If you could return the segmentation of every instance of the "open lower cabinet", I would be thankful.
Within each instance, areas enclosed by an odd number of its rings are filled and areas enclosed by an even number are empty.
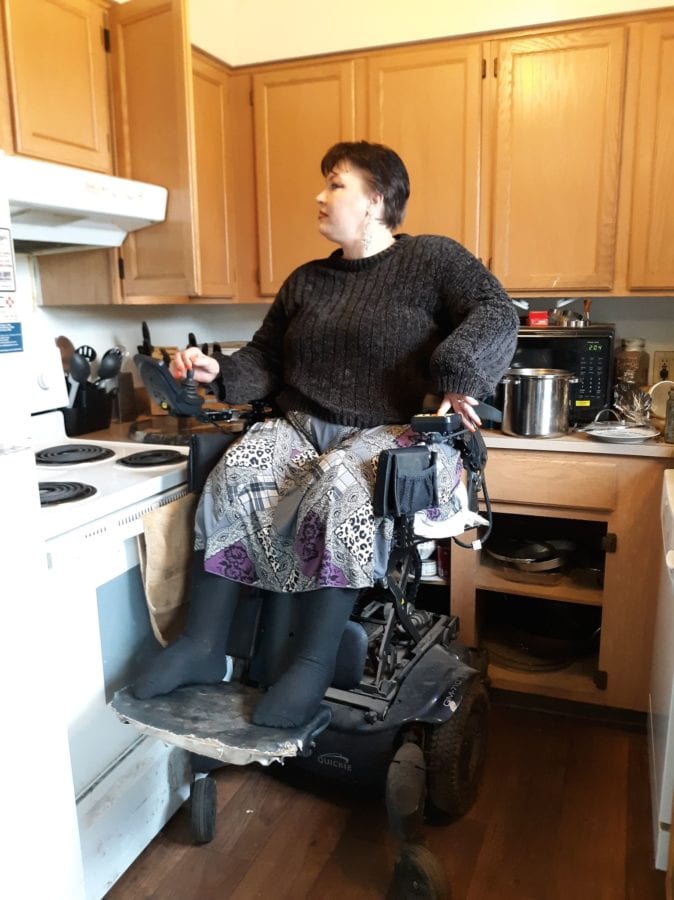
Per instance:
[[[493,548],[505,538],[567,543],[570,548],[562,568],[546,572],[521,572],[495,558],[485,547],[477,552],[453,546],[451,558],[451,610],[460,617],[462,639],[469,645],[486,648],[490,659],[489,672],[493,687],[645,712],[647,706],[658,555],[659,503],[663,472],[672,460],[634,456],[492,449],[485,473],[494,511]]]

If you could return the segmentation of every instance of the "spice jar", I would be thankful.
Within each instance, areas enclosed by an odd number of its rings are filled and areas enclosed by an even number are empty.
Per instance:
[[[674,388],[670,388],[666,409],[664,433],[664,439],[666,443],[674,444]]]
[[[617,351],[615,358],[616,381],[624,381],[630,375],[635,384],[640,388],[648,383],[649,357],[645,349],[645,340],[640,338],[635,339],[623,338],[621,349]]]

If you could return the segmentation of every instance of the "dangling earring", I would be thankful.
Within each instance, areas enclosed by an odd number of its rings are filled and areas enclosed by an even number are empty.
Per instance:
[[[373,237],[372,229],[373,223],[369,211],[366,214],[366,219],[361,240],[363,249],[363,254],[367,256],[373,242]]]

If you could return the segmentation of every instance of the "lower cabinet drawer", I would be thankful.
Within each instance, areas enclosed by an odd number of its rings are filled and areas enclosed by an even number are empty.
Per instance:
[[[498,502],[565,508],[578,508],[610,511],[616,508],[618,481],[618,463],[610,461],[589,461],[573,455],[563,456],[553,453],[537,454],[508,450],[502,452],[491,450],[485,470],[485,478],[491,500]]]

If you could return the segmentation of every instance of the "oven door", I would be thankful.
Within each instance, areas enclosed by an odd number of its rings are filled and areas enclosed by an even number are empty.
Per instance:
[[[107,525],[103,519],[47,542],[50,598],[60,611],[58,640],[66,677],[59,700],[66,713],[87,897],[102,897],[149,843],[189,795],[190,772],[188,753],[139,734],[132,726],[122,723],[108,705],[113,692],[132,681],[139,663],[158,650],[147,611],[137,548],[138,536]],[[142,518],[135,518],[132,530],[142,532]]]

